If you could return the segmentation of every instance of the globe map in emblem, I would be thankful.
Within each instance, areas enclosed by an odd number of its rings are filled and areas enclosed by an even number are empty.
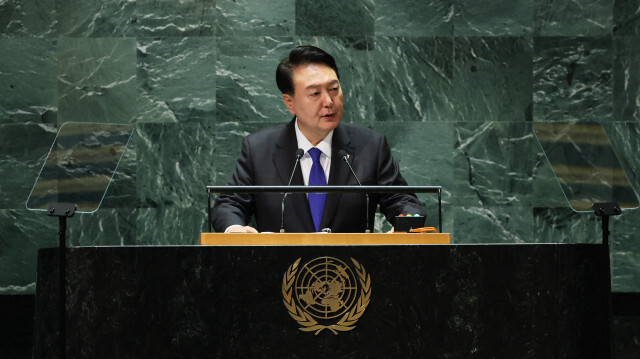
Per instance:
[[[316,318],[321,319],[331,319],[339,316],[351,308],[357,300],[358,290],[357,282],[353,272],[345,263],[338,259],[330,257],[321,257],[310,261],[303,266],[297,276],[295,284],[295,296],[300,307],[306,312]]]

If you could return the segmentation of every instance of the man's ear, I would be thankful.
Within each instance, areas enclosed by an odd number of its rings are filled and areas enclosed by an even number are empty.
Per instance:
[[[288,94],[283,94],[283,101],[287,108],[289,109],[290,113],[295,115],[295,110],[293,104],[293,96],[292,96]]]

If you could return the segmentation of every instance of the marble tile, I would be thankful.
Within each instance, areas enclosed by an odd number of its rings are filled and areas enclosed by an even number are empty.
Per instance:
[[[637,0],[613,0],[613,34],[616,36],[636,36],[640,35],[640,8]]]
[[[537,151],[535,155],[535,161],[533,169],[533,190],[532,203],[534,210],[539,207],[544,208],[565,208],[570,210],[569,203],[558,180],[541,147],[534,147],[533,152]]]
[[[635,36],[631,37],[614,37],[613,42],[614,59],[613,64],[613,112],[614,120],[619,121],[640,121],[640,75],[637,70],[637,65],[640,60],[640,38]]]
[[[592,213],[577,213],[567,206],[563,207],[539,207],[533,208],[533,240],[537,243],[602,243],[601,221]]]
[[[516,1],[510,0],[479,1],[469,0],[454,0],[455,15],[453,20],[454,26],[454,32],[456,36],[520,36],[532,34],[533,28],[534,2],[529,0],[520,0]]]
[[[115,37],[134,36],[137,21],[135,12],[136,10],[136,2],[124,0],[106,0],[98,2],[92,1],[62,0],[55,0],[55,6],[57,22],[56,26],[59,35],[73,37]]]
[[[135,236],[135,245],[197,245],[200,233],[208,231],[206,209],[207,204],[205,191],[199,200],[200,202],[191,207],[185,208],[167,206],[160,208],[143,208],[136,211],[135,219],[137,232]]]
[[[215,140],[216,146],[215,157],[216,171],[214,176],[208,178],[209,182],[207,185],[225,185],[234,170],[236,161],[240,153],[241,149],[242,141],[246,136],[263,128],[276,125],[276,123],[254,122],[243,122],[232,121],[228,122],[220,122],[216,124],[216,129]]]
[[[611,38],[602,37],[582,38],[567,38],[563,37],[545,38],[534,38],[533,82],[534,121],[541,122],[567,122],[584,121],[607,122],[612,120],[613,109],[611,96],[613,85],[612,72],[613,68],[612,59],[612,43]]]
[[[136,180],[138,200],[138,208],[150,208],[167,207],[189,208],[193,206],[206,205],[206,185],[211,184],[215,172],[216,162],[214,158],[215,151],[218,146],[215,142],[215,127],[211,124],[195,122],[190,123],[146,124],[139,124],[133,139],[137,156],[137,176]]]
[[[56,53],[56,41],[48,39],[26,38],[0,38],[0,70],[1,95],[0,100],[0,123],[34,123],[55,124],[57,116]]]
[[[613,17],[612,0],[534,0],[535,9],[534,16],[534,34],[537,36],[605,36],[610,34],[613,26]]]
[[[216,0],[217,36],[225,37],[230,36],[245,36],[249,35],[266,36],[289,36],[294,35],[295,27],[295,0],[274,0],[267,2],[259,0]]]
[[[640,241],[638,237],[640,230],[640,210],[635,209],[633,210],[626,210],[619,216],[612,217],[610,220],[610,246],[612,270],[612,290],[615,292],[636,292],[640,278]]]
[[[455,120],[460,121],[530,121],[532,116],[532,42],[530,38],[524,37],[456,37],[454,47],[455,59],[452,102],[454,102]]]
[[[25,209],[26,202],[48,154],[56,134],[56,129],[50,126],[29,124],[0,124],[0,179],[0,209]]]
[[[21,37],[25,36],[36,37],[51,37],[56,36],[56,21],[55,0],[22,0],[20,1],[3,1],[0,5],[0,34]]]
[[[137,122],[180,122],[190,120],[195,120],[205,122],[211,122],[215,121],[216,79],[216,39],[211,37],[174,37],[170,38],[137,38],[137,84],[139,92]]]
[[[282,95],[278,89],[275,80],[275,73],[277,66],[294,46],[293,39],[286,37],[279,38],[265,37],[234,37],[234,38],[218,38],[218,57],[216,67],[216,118],[219,123],[238,121],[238,122],[253,122],[257,121],[274,122],[281,122],[292,118],[282,101]]]
[[[135,143],[137,142],[135,129],[126,148],[114,173],[100,205],[99,210],[110,208],[123,208],[127,209],[136,208],[138,204],[137,187],[137,152]]]
[[[532,229],[534,225],[534,220],[530,207],[515,205],[488,204],[481,206],[464,205],[462,206],[453,206],[450,212],[454,219],[451,234],[453,243],[458,244],[481,243],[529,243],[533,242],[533,236]]]
[[[137,242],[136,233],[136,210],[132,208],[100,208],[95,213],[78,214],[67,220],[67,242],[68,246],[112,246],[135,245]]]
[[[303,36],[370,36],[374,35],[374,14],[375,4],[374,0],[359,0],[346,2],[338,0],[327,0],[323,1],[307,0],[295,0],[295,12],[296,34]]]
[[[539,147],[534,137],[530,124],[519,122],[508,122],[466,123],[460,122],[454,124],[454,133],[455,137],[453,167],[453,189],[454,197],[451,203],[465,207],[505,206],[522,207],[531,206],[533,199],[533,171],[538,159]]]
[[[70,121],[83,122],[114,123],[130,123],[137,112],[136,93],[136,44],[134,38],[59,38],[58,43],[58,82],[59,104],[58,122],[62,123]]]
[[[401,123],[383,122],[376,122],[373,129],[385,135],[390,146],[394,158],[398,163],[404,177],[410,185],[431,186],[443,186],[443,199],[448,201],[451,197],[454,189],[450,187],[453,180],[453,160],[450,153],[454,147],[454,127],[452,123],[438,122],[405,122]]]
[[[160,0],[135,0],[136,13],[133,21],[136,26],[136,35],[147,37],[190,36],[210,36],[215,35],[215,12],[216,0],[202,0],[198,1],[192,0],[182,1]]]
[[[58,218],[49,217],[44,213],[31,211],[24,209],[0,209],[0,228],[2,228],[2,235],[0,239],[0,248],[2,248],[0,256],[0,295],[32,294],[35,292],[37,250],[41,248],[58,246]]]
[[[373,69],[375,74],[374,93],[375,121],[452,121],[454,106],[452,99],[453,84],[453,40],[449,38],[409,38],[375,37],[375,50],[372,55]]]
[[[453,0],[434,0],[430,1],[416,0],[375,0],[375,18],[374,27],[376,36],[453,36],[453,23],[454,5]]]
[[[400,123],[388,122],[375,122],[373,129],[385,135],[389,143],[394,158],[399,164],[401,173],[409,185],[422,186],[442,186],[442,209],[443,215],[442,222],[446,232],[452,230],[453,218],[449,205],[453,194],[453,189],[451,185],[453,181],[453,160],[450,154],[454,144],[453,124],[442,122],[404,122]],[[425,225],[438,227],[438,213],[437,194],[423,193],[417,195],[427,212],[427,221]],[[389,230],[379,226],[378,231]]]
[[[611,143],[616,156],[621,166],[624,170],[632,187],[635,191],[637,197],[640,192],[640,164],[637,160],[637,152],[640,147],[640,122],[615,122],[607,126],[603,126]]]

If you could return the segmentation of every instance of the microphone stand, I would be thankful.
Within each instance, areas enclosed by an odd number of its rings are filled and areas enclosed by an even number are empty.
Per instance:
[[[359,180],[355,172],[352,167],[348,161],[348,154],[346,154],[344,150],[341,150],[338,155],[340,156],[342,160],[346,163],[355,179],[360,186],[362,186],[362,184]],[[370,198],[368,194],[369,193],[364,193],[364,194],[366,198],[366,220],[365,233],[369,233],[371,232],[369,228],[369,214]]]
[[[296,159],[293,170],[291,174],[290,179],[287,186],[291,186],[292,180],[300,160],[304,154],[304,150],[303,150],[299,148],[296,151]],[[285,202],[286,198],[289,193],[290,192],[286,192],[283,196],[283,197],[281,205],[281,224],[280,233],[285,233],[284,226],[284,216]]]

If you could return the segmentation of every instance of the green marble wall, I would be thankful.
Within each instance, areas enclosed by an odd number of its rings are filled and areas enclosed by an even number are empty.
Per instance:
[[[36,249],[57,245],[57,220],[25,209],[25,202],[59,125],[68,121],[128,123],[136,126],[132,140],[101,209],[94,215],[78,215],[69,221],[69,242],[73,245],[136,245],[193,244],[205,226],[206,185],[222,184],[231,171],[242,137],[256,129],[290,119],[274,81],[275,66],[297,44],[315,44],[336,56],[345,90],[345,121],[361,124],[385,133],[410,185],[441,185],[444,189],[444,227],[458,243],[599,242],[600,224],[591,214],[575,214],[568,208],[532,132],[532,122],[596,120],[606,128],[637,192],[640,187],[640,71],[640,0],[529,1],[411,0],[272,0],[131,1],[121,0],[12,0],[0,2],[0,294],[34,293]],[[612,220],[612,270],[614,291],[640,291],[640,211],[628,211]],[[434,199],[424,195],[431,225],[436,222]]]

